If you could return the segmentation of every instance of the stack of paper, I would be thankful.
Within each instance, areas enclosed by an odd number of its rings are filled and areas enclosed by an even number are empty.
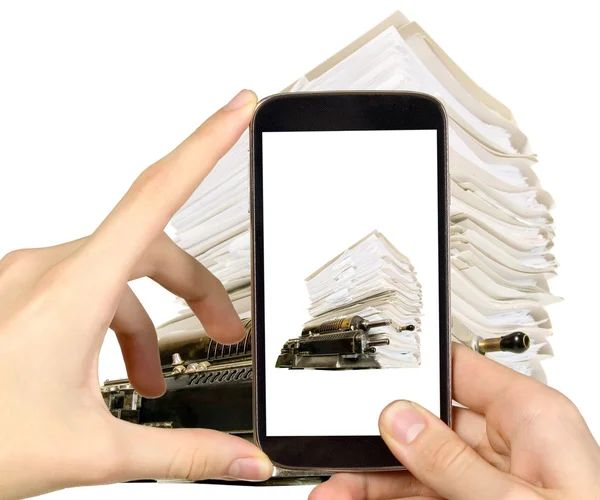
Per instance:
[[[451,190],[451,242],[453,335],[467,345],[475,335],[488,338],[519,330],[531,335],[532,347],[523,354],[498,353],[489,355],[521,372],[545,379],[539,362],[551,353],[547,340],[552,327],[544,306],[557,300],[549,292],[547,280],[555,274],[557,264],[551,252],[555,228],[549,212],[553,204],[552,197],[541,188],[533,167],[536,162],[526,136],[519,130],[509,110],[472,82],[416,23],[410,23],[401,13],[396,13],[288,88],[290,92],[334,90],[413,90],[432,94],[444,103],[449,119]],[[241,315],[249,315],[249,233],[248,138],[245,134],[232,151],[226,155],[172,221],[177,234],[176,241],[224,282]],[[189,331],[189,324],[182,325],[179,334]],[[170,335],[177,331],[176,324],[170,328]]]
[[[389,341],[389,345],[377,347],[375,358],[382,368],[395,367],[414,367],[420,364],[420,343],[422,295],[415,271],[408,258],[401,253],[378,231],[374,231],[329,262],[306,279],[307,287],[311,305],[309,311],[311,318],[304,326],[309,327],[318,325],[326,321],[358,315],[370,321],[387,319],[392,321],[389,326],[375,327],[369,330],[369,334],[384,334]],[[411,324],[415,329],[405,329]]]

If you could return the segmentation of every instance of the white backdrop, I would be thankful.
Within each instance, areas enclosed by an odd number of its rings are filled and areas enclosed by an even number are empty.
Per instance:
[[[437,175],[437,130],[376,131],[314,132],[283,132],[263,133],[263,193],[266,387],[266,432],[268,436],[326,435],[378,435],[378,414],[391,400],[409,399],[440,415],[439,366],[439,304]],[[421,367],[334,371],[312,370],[291,370],[275,368],[275,362],[284,342],[300,333],[303,324],[307,319],[308,295],[304,279],[337,255],[377,229],[411,261],[422,289]],[[293,332],[284,327],[290,324],[299,326]]]
[[[597,411],[600,340],[597,318],[600,274],[596,260],[598,249],[596,204],[600,179],[598,153],[599,79],[597,69],[597,6],[593,2],[573,0],[557,9],[548,3],[507,0],[501,3],[470,1],[381,1],[356,4],[306,0],[297,6],[275,1],[233,2],[3,2],[0,6],[0,255],[19,247],[50,245],[90,233],[143,168],[170,150],[208,115],[243,87],[253,88],[261,97],[280,90],[398,8],[422,25],[475,81],[511,108],[541,159],[537,171],[543,185],[556,198],[556,254],[562,265],[550,287],[566,301],[549,309],[556,336],[551,340],[557,357],[545,363],[550,384],[568,395],[579,407],[596,436],[600,440],[600,416]],[[282,498],[305,498],[310,488],[249,489],[180,485],[119,485],[86,489],[84,498],[126,498],[140,493],[149,497],[203,495],[209,498]],[[133,284],[156,322],[170,317],[174,310],[167,295],[151,284]],[[101,366],[101,378],[121,373],[123,364],[108,355]],[[74,490],[52,494],[51,498],[81,498],[85,492]],[[115,352],[113,338],[109,338],[108,351]]]

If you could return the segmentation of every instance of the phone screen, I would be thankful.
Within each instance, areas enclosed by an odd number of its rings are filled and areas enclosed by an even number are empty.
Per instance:
[[[378,417],[385,406],[396,399],[413,400],[440,417],[440,289],[438,179],[438,136],[436,130],[332,130],[308,131],[262,132],[262,176],[264,283],[265,412],[266,436],[378,436]]]

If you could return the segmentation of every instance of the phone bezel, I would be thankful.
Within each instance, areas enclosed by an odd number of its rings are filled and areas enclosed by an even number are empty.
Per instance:
[[[441,103],[430,95],[413,92],[391,91],[387,92],[321,92],[276,94],[262,100],[258,105],[250,125],[250,182],[252,277],[254,436],[256,442],[277,466],[290,469],[321,470],[325,471],[402,469],[403,467],[390,451],[380,436],[266,436],[266,416],[264,302],[264,276],[262,164],[262,133],[276,131],[399,130],[437,129],[438,171],[438,206],[440,341],[440,397],[441,419],[451,426],[450,298],[449,257],[449,194],[447,136],[447,116]]]

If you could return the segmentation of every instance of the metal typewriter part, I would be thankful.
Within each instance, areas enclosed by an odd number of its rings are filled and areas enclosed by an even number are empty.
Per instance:
[[[187,342],[161,349],[160,356],[167,389],[162,397],[155,399],[146,399],[137,394],[128,380],[106,380],[101,388],[101,393],[108,408],[115,417],[142,425],[166,428],[208,428],[233,434],[253,442],[252,370],[251,339],[251,319],[241,320],[247,333],[244,339],[234,345],[225,345],[203,336],[191,342]],[[328,477],[321,472],[295,471],[276,468],[272,479],[266,482],[245,484],[315,484]]]
[[[454,338],[464,345],[483,355],[494,352],[500,352],[523,353],[529,349],[531,342],[530,338],[526,333],[518,331],[499,337],[484,338],[469,331],[467,336],[464,331],[459,334],[455,331],[453,334]]]
[[[384,334],[372,334],[368,332],[373,328],[390,325],[392,321],[388,319],[373,321],[369,321],[359,316],[353,316],[345,318],[328,321],[318,324],[304,327],[300,337],[291,339],[285,342],[275,364],[276,368],[301,369],[376,369],[381,367],[375,355],[378,346],[389,345],[389,338]],[[399,329],[411,331],[415,329],[415,325],[408,325]]]
[[[482,354],[493,352],[502,352],[523,353],[530,347],[530,339],[528,335],[522,332],[514,332],[500,337],[485,339],[478,337],[474,346],[473,349]]]
[[[163,373],[167,384],[167,392],[159,399],[145,399],[137,394],[127,380],[107,380],[100,390],[109,409],[116,417],[140,424],[162,427],[195,427],[210,428],[240,434],[252,434],[252,398],[251,393],[252,373],[250,319],[243,321],[247,334],[239,343],[230,345],[221,344],[205,336],[193,341],[161,350],[160,355]]]

